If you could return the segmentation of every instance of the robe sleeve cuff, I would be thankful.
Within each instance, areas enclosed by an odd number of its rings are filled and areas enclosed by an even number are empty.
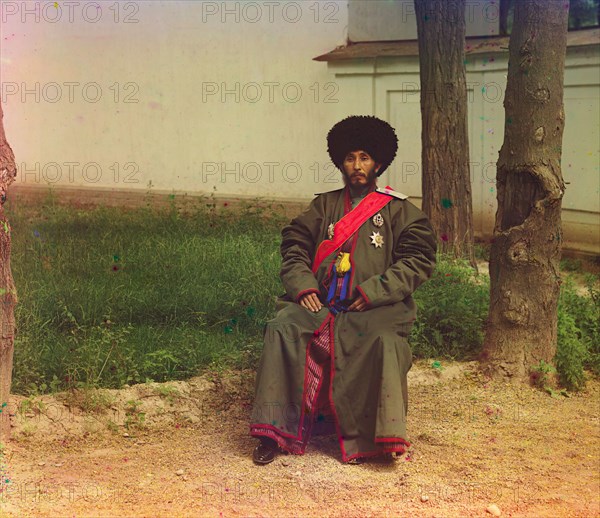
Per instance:
[[[371,301],[364,291],[360,286],[357,286],[357,290],[363,298],[368,305],[371,305]]]
[[[303,296],[309,293],[315,293],[319,294],[321,292],[317,289],[313,288],[309,288],[309,289],[302,290],[296,297],[296,302],[298,303]]]

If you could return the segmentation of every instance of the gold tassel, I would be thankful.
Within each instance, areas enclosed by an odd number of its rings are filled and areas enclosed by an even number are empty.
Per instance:
[[[340,252],[337,258],[336,263],[336,269],[338,276],[342,276],[351,269],[350,254],[344,252]]]

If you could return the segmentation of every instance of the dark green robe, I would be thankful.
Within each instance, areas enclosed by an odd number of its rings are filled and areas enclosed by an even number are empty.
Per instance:
[[[344,460],[391,451],[402,452],[406,444],[407,374],[412,364],[412,355],[407,339],[416,316],[416,307],[411,295],[417,287],[432,275],[436,256],[436,237],[427,216],[399,193],[380,211],[384,225],[377,227],[370,216],[355,234],[351,255],[352,269],[350,291],[353,299],[362,294],[371,305],[363,312],[339,312],[331,322],[330,403]],[[250,434],[256,437],[268,436],[276,440],[281,447],[293,453],[304,453],[315,411],[306,412],[307,348],[332,315],[325,306],[316,314],[297,304],[298,298],[311,291],[318,292],[323,303],[328,295],[324,283],[337,252],[327,256],[314,275],[311,268],[318,245],[328,237],[328,227],[343,217],[346,188],[318,195],[304,212],[283,229],[281,249],[282,257],[281,279],[287,293],[277,299],[276,317],[266,323],[263,350],[257,373],[253,413]],[[375,247],[370,236],[377,231],[383,236],[383,247]]]

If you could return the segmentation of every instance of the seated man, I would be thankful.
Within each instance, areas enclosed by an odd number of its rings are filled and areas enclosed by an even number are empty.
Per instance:
[[[333,163],[342,171],[345,188],[317,195],[304,212],[283,229],[281,249],[282,259],[281,278],[287,294],[278,298],[276,317],[266,323],[263,350],[258,368],[250,434],[261,439],[252,456],[257,464],[272,462],[279,448],[291,453],[303,454],[309,438],[322,401],[328,403],[341,449],[343,461],[358,464],[369,456],[406,451],[407,374],[412,364],[412,355],[407,339],[416,316],[416,307],[411,295],[416,288],[432,275],[436,257],[436,238],[427,216],[407,200],[407,196],[389,188],[377,189],[376,180],[389,166],[397,152],[397,136],[389,124],[373,116],[351,116],[337,123],[327,136],[329,154]]]

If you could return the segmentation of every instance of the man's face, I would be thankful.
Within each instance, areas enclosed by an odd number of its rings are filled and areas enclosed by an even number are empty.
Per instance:
[[[382,165],[375,162],[369,154],[363,150],[356,150],[348,153],[345,158],[343,164],[343,169],[344,183],[355,189],[362,189],[375,183],[377,177],[376,173]]]

